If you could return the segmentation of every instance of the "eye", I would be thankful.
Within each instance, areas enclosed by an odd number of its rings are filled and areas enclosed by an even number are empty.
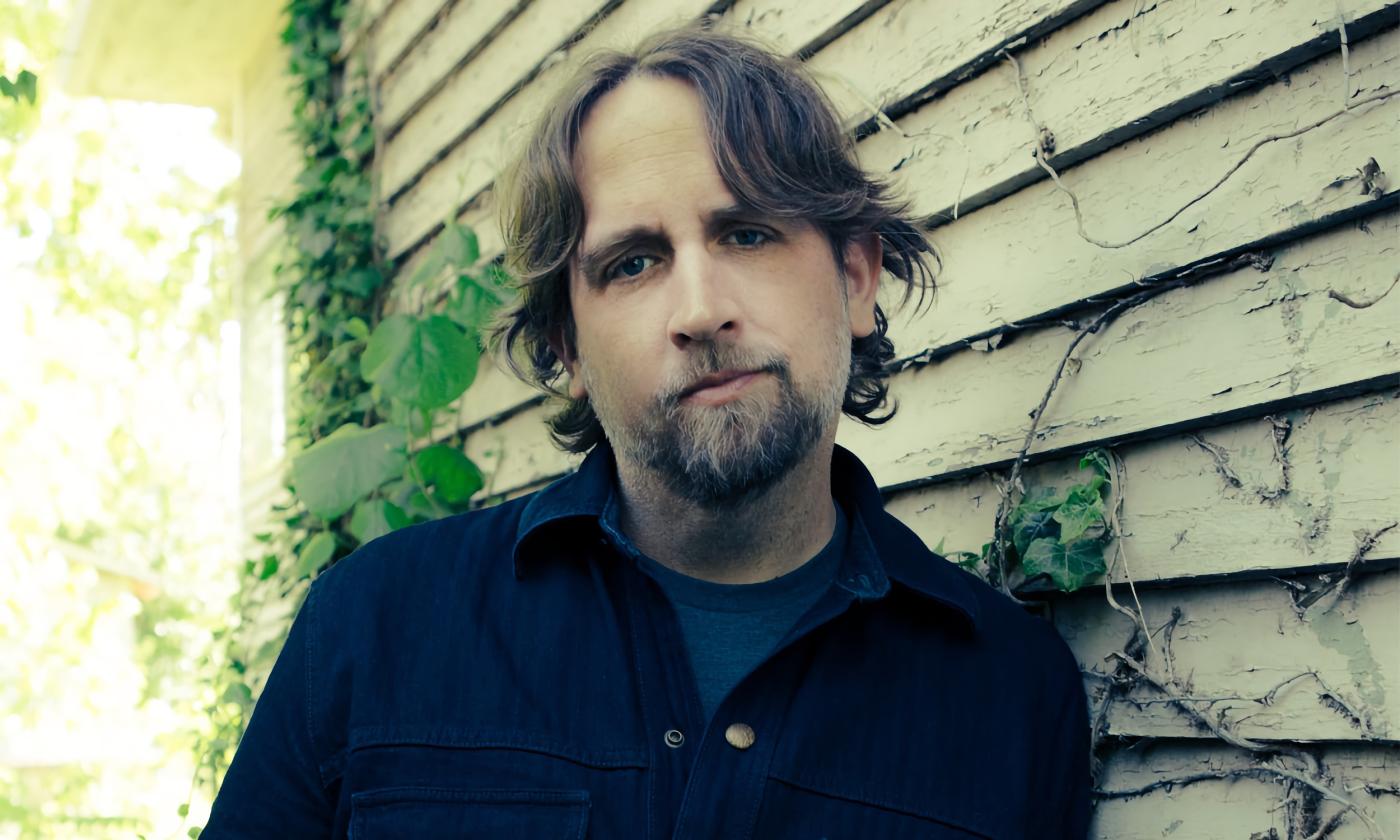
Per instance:
[[[730,232],[727,237],[732,243],[741,247],[754,247],[772,240],[771,236],[764,231],[752,228],[740,228]]]
[[[656,261],[655,257],[643,255],[633,255],[624,258],[612,266],[607,273],[607,279],[625,278],[634,278],[640,275]]]

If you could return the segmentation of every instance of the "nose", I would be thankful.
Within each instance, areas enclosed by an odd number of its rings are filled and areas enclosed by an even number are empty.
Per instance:
[[[672,275],[673,307],[668,329],[672,343],[680,349],[685,349],[694,342],[713,341],[727,333],[736,333],[739,328],[739,308],[731,286],[713,255],[705,248],[696,248],[687,253],[676,252]]]

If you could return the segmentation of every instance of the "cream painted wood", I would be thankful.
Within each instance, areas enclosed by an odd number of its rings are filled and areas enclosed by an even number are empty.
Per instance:
[[[1273,425],[1264,416],[1118,448],[1123,470],[1122,544],[1133,579],[1144,585],[1213,576],[1265,576],[1344,567],[1355,553],[1357,532],[1377,531],[1400,517],[1400,391],[1393,390],[1277,413],[1292,426],[1286,445],[1289,491],[1274,500],[1267,498],[1283,486],[1283,468],[1275,456]],[[983,472],[970,477],[897,493],[891,497],[887,508],[909,526],[931,547],[942,546],[945,553],[977,550],[992,537],[998,496],[997,482]],[[1025,487],[1063,487],[1083,479],[1076,454],[1027,468],[1023,475]],[[1387,531],[1365,558],[1369,563],[1400,560],[1400,530]],[[1198,439],[1217,448],[1240,486],[1233,486]],[[1120,568],[1114,580],[1126,579]]]
[[[928,92],[946,88],[991,62],[996,49],[1025,37],[1039,37],[1103,2],[1096,0],[894,0],[809,59],[808,65],[822,80],[846,122],[854,126],[874,116],[876,109],[896,109]]]
[[[1099,802],[1090,836],[1096,840],[1207,840],[1288,837],[1287,818],[1281,806],[1285,790],[1280,781],[1244,778],[1206,781],[1184,787],[1160,788],[1140,797]],[[1117,751],[1106,764],[1103,789],[1133,789],[1167,779],[1246,767],[1255,763],[1254,757],[1211,741],[1143,743]],[[1392,747],[1347,744],[1324,746],[1317,752],[1327,772],[1379,825],[1385,838],[1400,836],[1400,797],[1369,791],[1366,786],[1394,787],[1400,779],[1400,758]],[[1353,816],[1327,837],[1333,840],[1376,840],[1375,835]],[[1319,804],[1319,815],[1324,823],[1341,808],[1336,803],[1325,801]]]
[[[1334,54],[1337,60],[1293,79],[1313,89],[1307,96],[1291,90],[1286,110],[1256,98],[1252,106],[1273,112],[1251,118],[1286,131],[1343,106],[1343,74],[1336,45],[1336,12],[1322,15],[1309,3],[1164,0],[1150,5],[1113,3],[1053,33],[1043,41],[1014,51],[1026,76],[1027,99],[1036,122],[1053,133],[1053,165],[1062,169],[1232,93],[1242,77],[1269,77],[1322,53]],[[897,130],[883,130],[861,142],[861,158],[868,168],[886,173],[898,166],[900,180],[912,186],[918,212],[950,220],[956,203],[964,214],[1046,176],[1030,155],[1038,133],[1029,120],[1012,64],[1003,60],[897,122]],[[1394,86],[1394,66],[1379,68],[1396,53],[1400,35],[1394,30],[1364,42],[1353,33],[1352,71],[1368,67],[1369,78],[1353,77],[1353,91],[1373,92],[1381,81]],[[1198,179],[1215,178],[1246,146],[1242,131],[1218,157],[1202,152],[1192,174]],[[1376,0],[1350,0],[1340,4],[1348,21],[1379,16],[1387,9],[1393,18],[1397,4]],[[1144,203],[1157,212],[1174,205],[1166,199]]]
[[[528,4],[529,0],[467,0],[452,4],[397,66],[378,80],[380,100],[377,118],[381,131],[391,137],[440,85],[450,84],[454,72],[490,43],[500,27],[506,24]]]
[[[370,36],[371,46],[368,56],[368,69],[371,79],[378,81],[397,64],[405,59],[406,55],[435,23],[452,8],[455,0],[393,0],[375,14]],[[378,5],[384,6],[383,0],[375,0]]]
[[[1271,271],[1246,268],[1163,294],[1131,311],[1082,344],[1076,362],[1050,402],[1031,452],[1047,453],[1130,436],[1145,436],[1229,413],[1264,413],[1283,400],[1321,402],[1340,389],[1400,374],[1400,348],[1393,339],[1400,312],[1400,295],[1389,294],[1400,246],[1395,212],[1311,238],[1276,251]],[[862,455],[883,487],[896,487],[942,476],[949,477],[1011,460],[1022,445],[1029,414],[1038,404],[1073,332],[1057,325],[1023,334],[989,355],[967,350],[923,369],[907,371],[892,378],[891,395],[900,401],[901,413],[879,430],[844,423],[837,440]],[[1374,306],[1357,310],[1327,296],[1330,290],[1364,302],[1379,298]]]
[[[583,458],[560,451],[550,440],[544,421],[559,407],[551,404],[529,408],[497,424],[481,427],[466,438],[465,452],[488,475],[484,495],[506,494],[528,486],[535,486],[575,469]]]
[[[1288,589],[1276,580],[1234,581],[1185,589],[1157,589],[1138,592],[1149,628],[1162,627],[1178,609],[1181,615],[1172,635],[1171,651],[1174,674],[1189,684],[1188,696],[1205,699],[1192,707],[1247,739],[1311,741],[1400,740],[1400,609],[1400,571],[1392,570],[1358,577],[1335,605],[1319,602],[1299,615]],[[1085,669],[1111,675],[1118,665],[1108,655],[1124,649],[1134,633],[1133,622],[1110,607],[1100,587],[1057,601],[1053,621]],[[1145,685],[1108,706],[1109,734],[1135,737],[1190,738],[1201,734],[1193,720],[1162,700],[1162,693]],[[1105,682],[1091,678],[1085,681],[1092,704],[1102,700]],[[1118,590],[1119,603],[1133,603],[1125,587]],[[1302,677],[1273,692],[1277,686],[1310,670],[1316,675]],[[1329,694],[1341,702],[1327,703]]]
[[[489,355],[482,358],[475,381],[470,388],[454,406],[455,411],[445,417],[437,436],[446,436],[492,422],[527,403],[537,400],[542,396],[542,392],[518,378],[508,370],[498,357]]]
[[[590,20],[617,0],[536,0],[508,25],[465,67],[459,69],[429,101],[419,108],[397,134],[385,144],[380,165],[380,198],[392,200],[423,172],[471,132],[521,85],[525,84]]]
[[[1104,249],[1079,238],[1071,202],[1050,181],[1043,181],[934,231],[932,240],[943,256],[942,288],[934,308],[912,324],[911,311],[896,317],[892,332],[902,355],[941,347],[1114,290],[1131,289],[1136,280],[1159,276],[1270,240],[1296,236],[1301,228],[1376,204],[1362,189],[1358,171],[1373,157],[1384,170],[1400,168],[1399,96],[1348,114],[1295,139],[1263,146],[1223,187],[1160,230],[1126,248]],[[1298,127],[1337,111],[1340,105],[1341,59],[1330,57],[1295,73],[1291,80],[1224,101],[1212,109],[1111,150],[1064,174],[1064,182],[1077,193],[1090,235],[1120,241],[1152,226],[1208,188],[1257,140]],[[1354,77],[1367,90],[1400,87],[1400,38],[1390,35],[1357,47]],[[1378,179],[1378,187],[1392,195],[1397,187],[1393,179]]]
[[[889,0],[832,0],[816,3],[805,0],[739,0],[725,12],[724,19],[728,24],[750,30],[772,47],[789,54],[799,54],[826,43],[842,34]]]
[[[286,202],[292,195],[301,164],[300,155],[290,135],[292,102],[285,71],[287,58],[283,44],[269,36],[256,55],[244,68],[236,104],[235,142],[243,163],[237,188],[239,257],[247,264],[255,263],[282,225],[269,223],[268,213],[274,207]]]

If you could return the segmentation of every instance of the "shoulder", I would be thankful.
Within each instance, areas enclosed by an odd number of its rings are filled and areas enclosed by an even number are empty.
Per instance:
[[[323,610],[348,608],[398,594],[397,601],[415,590],[431,590],[451,582],[459,584],[503,573],[510,574],[512,552],[521,516],[532,496],[525,496],[497,505],[403,528],[372,540],[322,573],[312,585]]]
[[[979,611],[977,633],[985,646],[987,655],[1004,659],[1007,671],[1017,672],[1027,689],[1042,692],[1044,697],[1058,697],[1073,705],[1077,697],[1082,701],[1083,693],[1082,677],[1078,660],[1050,619],[1034,613],[985,582],[967,572],[959,570],[966,577],[977,599]],[[934,555],[939,562],[947,561]]]
[[[1068,646],[1050,621],[1033,613],[994,587],[931,550],[914,531],[886,510],[867,517],[884,563],[892,576],[911,589],[941,601],[955,609],[965,621],[961,625],[970,632],[966,638],[984,661],[1000,661],[1007,672],[1019,674],[1044,686],[1047,682],[1079,685],[1079,667]]]

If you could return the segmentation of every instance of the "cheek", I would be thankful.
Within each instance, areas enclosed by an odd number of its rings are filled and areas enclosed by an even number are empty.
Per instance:
[[[611,383],[611,391],[625,391],[651,380],[650,369],[657,365],[659,357],[655,339],[647,325],[655,322],[630,301],[602,301],[593,300],[575,310],[576,348],[580,362],[587,365],[595,385],[604,380]]]

